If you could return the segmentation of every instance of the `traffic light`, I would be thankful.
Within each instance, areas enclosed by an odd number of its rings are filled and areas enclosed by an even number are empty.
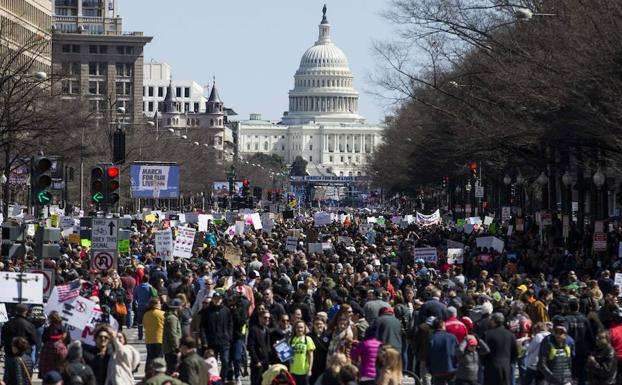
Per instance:
[[[104,203],[105,193],[104,186],[105,188],[104,171],[102,166],[97,166],[92,169],[91,174],[91,200],[93,203],[98,205]]]
[[[272,202],[273,194],[272,195],[272,191],[273,190],[269,189],[267,191],[267,200],[271,202]]]
[[[124,164],[126,157],[126,136],[125,131],[120,129],[116,129],[113,135],[113,164]]]
[[[275,191],[275,198],[276,202],[281,202],[282,198],[281,192],[280,188],[276,188]]]
[[[443,177],[442,183],[442,187],[443,189],[447,188],[449,177],[445,176],[446,177]]]
[[[241,194],[243,198],[246,198],[250,196],[250,183],[248,179],[243,179],[242,194]]]
[[[46,205],[52,203],[52,195],[49,190],[52,184],[52,160],[43,156],[38,156],[32,158],[31,173],[32,177],[31,181],[32,187],[32,196],[35,205]]]
[[[477,176],[477,165],[475,162],[471,162],[469,165],[470,172],[470,176],[474,178],[478,177]]]
[[[119,180],[120,176],[120,169],[115,166],[107,166],[106,171],[106,202],[111,205],[116,204],[120,198],[119,194],[120,182]]]

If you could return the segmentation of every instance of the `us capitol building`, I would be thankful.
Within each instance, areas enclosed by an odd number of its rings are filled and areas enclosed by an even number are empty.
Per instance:
[[[259,114],[251,114],[250,119],[238,122],[238,157],[245,158],[257,153],[278,154],[290,165],[298,155],[308,162],[307,171],[310,175],[327,176],[364,176],[364,166],[382,139],[383,125],[365,124],[365,119],[358,114],[358,93],[353,87],[353,76],[345,54],[330,40],[330,27],[324,6],[322,22],[319,26],[319,37],[315,44],[304,53],[294,77],[295,81],[293,89],[289,91],[289,109],[278,123],[263,120]]]

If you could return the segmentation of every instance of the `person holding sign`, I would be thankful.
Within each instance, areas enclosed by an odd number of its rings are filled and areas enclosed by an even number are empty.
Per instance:
[[[311,374],[311,369],[313,365],[313,352],[315,349],[315,345],[312,339],[306,335],[306,325],[304,321],[298,320],[294,326],[294,335],[290,338],[289,343],[293,352],[293,357],[289,364],[291,376],[295,379],[296,385],[308,385],[309,381],[308,380]]]

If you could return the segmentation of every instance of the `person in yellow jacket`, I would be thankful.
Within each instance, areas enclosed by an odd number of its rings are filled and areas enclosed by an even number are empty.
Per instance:
[[[540,322],[549,322],[550,320],[548,312],[548,304],[552,301],[553,295],[548,289],[542,288],[538,294],[538,298],[535,302],[531,303],[528,307],[528,314],[533,324]]]
[[[165,314],[161,309],[161,302],[158,297],[154,297],[150,301],[143,318],[143,322],[145,341],[147,352],[147,364],[156,358],[163,357],[163,350],[162,346],[163,342],[164,325],[165,319]]]

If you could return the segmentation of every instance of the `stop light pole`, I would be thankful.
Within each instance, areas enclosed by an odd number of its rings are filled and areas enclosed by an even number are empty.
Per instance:
[[[31,161],[31,200],[35,208],[37,216],[41,216],[42,213],[40,209],[52,203],[52,193],[49,191],[52,184],[52,161],[50,158],[43,156],[34,156]]]

